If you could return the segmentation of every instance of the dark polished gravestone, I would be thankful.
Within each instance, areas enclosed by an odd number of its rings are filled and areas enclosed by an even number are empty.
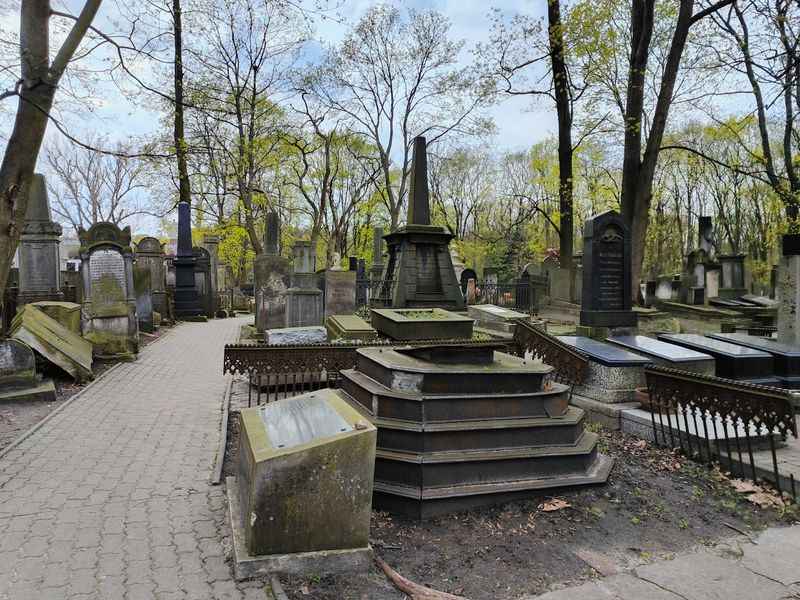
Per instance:
[[[800,389],[800,347],[775,340],[741,333],[720,333],[708,335],[710,338],[731,343],[766,352],[772,355],[774,363],[775,374],[781,383],[781,387],[792,389]]]
[[[584,227],[584,233],[582,309],[580,315],[580,325],[585,327],[620,328],[632,328],[637,326],[637,315],[632,309],[631,266],[631,243],[628,228],[619,214],[613,211],[608,211],[587,220]]]
[[[652,362],[650,359],[634,352],[609,343],[581,336],[558,336],[559,340],[571,346],[587,355],[593,360],[605,366],[614,367],[643,366]]]
[[[608,342],[646,357],[656,365],[709,375],[715,375],[715,361],[711,355],[700,352],[641,335],[632,336],[614,336],[607,338]]]
[[[724,341],[714,339],[697,334],[662,334],[658,336],[660,340],[681,346],[713,356],[716,363],[716,376],[723,378],[765,385],[776,385],[780,383],[774,375],[774,363],[772,355],[766,352]]]

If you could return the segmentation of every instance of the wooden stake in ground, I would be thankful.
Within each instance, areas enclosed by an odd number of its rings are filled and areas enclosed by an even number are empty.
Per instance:
[[[412,582],[401,575],[382,560],[375,555],[375,562],[383,571],[396,588],[409,596],[411,600],[469,600],[461,596],[457,596],[447,593],[438,591]]]

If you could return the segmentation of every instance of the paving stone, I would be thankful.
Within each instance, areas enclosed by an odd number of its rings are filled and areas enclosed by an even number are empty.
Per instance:
[[[748,570],[788,586],[794,584],[800,584],[800,536],[796,528],[776,528],[770,529],[761,534],[757,539],[758,545],[746,544],[742,546],[743,555],[740,563]]]

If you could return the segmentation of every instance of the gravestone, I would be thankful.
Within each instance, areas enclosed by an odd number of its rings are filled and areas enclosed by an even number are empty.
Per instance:
[[[631,246],[629,231],[621,216],[613,211],[608,211],[587,220],[584,227],[583,264],[584,274],[582,308],[580,315],[580,326],[587,328],[588,337],[606,337],[609,333],[598,329],[636,328],[638,315],[632,311]]]
[[[46,300],[58,301],[63,299],[60,282],[60,272],[59,243],[62,230],[60,225],[52,221],[45,179],[42,174],[35,174],[30,184],[29,199],[19,245],[19,288],[16,305],[21,306],[27,303]]]
[[[195,285],[198,301],[203,311],[203,314],[208,318],[214,318],[214,294],[212,286],[211,265],[211,258],[208,250],[202,247],[194,247],[193,252],[195,263]]]
[[[0,402],[41,401],[52,401],[56,399],[55,387],[51,380],[42,381],[36,375],[34,354],[32,349],[22,342],[14,339],[0,339]]]
[[[165,261],[163,247],[160,241],[153,237],[144,237],[136,244],[135,257],[137,266],[145,268],[150,272],[150,290],[152,310],[163,315],[168,314],[166,286]]]
[[[746,256],[743,254],[733,254],[729,255],[718,255],[721,271],[721,278],[718,296],[723,299],[730,300],[734,300],[748,293],[745,283],[745,260]]]
[[[488,286],[498,286],[498,276],[497,269],[488,267],[484,269],[484,284]]]
[[[583,274],[583,253],[578,253],[573,256],[573,269],[574,273],[573,277],[574,281],[574,294],[572,301],[577,304],[580,304],[582,300]]]
[[[709,262],[714,260],[716,252],[715,253],[714,235],[712,217],[708,216],[700,216],[698,220],[698,248],[706,253],[707,258]]]
[[[177,318],[185,320],[206,320],[204,307],[200,303],[197,293],[195,270],[195,257],[192,245],[191,218],[191,208],[188,202],[178,202],[178,236],[176,254],[173,263],[175,269],[174,300],[174,311]]]
[[[691,252],[686,256],[685,269],[681,280],[680,301],[686,304],[693,305],[701,305],[705,303],[706,269],[706,264],[709,260],[705,250],[699,249]]]
[[[343,315],[355,313],[356,307],[356,272],[332,268],[325,270],[322,276],[323,280],[322,287],[324,290],[324,314],[325,318],[334,315]]]
[[[465,270],[467,270],[466,266],[462,259],[459,256],[455,248],[451,248],[450,253],[456,279],[462,284],[462,293],[465,293],[465,285],[466,280],[462,278]],[[473,272],[472,269],[469,269],[469,271]]]
[[[215,235],[204,235],[202,244],[201,245],[208,253],[210,261],[210,269],[211,309],[211,314],[214,316],[219,308],[219,293],[221,289],[219,285],[218,275],[219,267],[219,258],[218,254],[220,238]]]
[[[382,276],[384,267],[383,258],[383,239],[384,231],[382,227],[375,227],[373,230],[373,243],[372,260],[370,272],[370,278],[372,282],[380,281]]]
[[[264,252],[256,257],[254,261],[254,290],[256,309],[256,315],[255,319],[257,331],[262,332],[268,329],[282,328],[287,326],[287,300],[286,293],[290,285],[291,264],[289,260],[279,255],[280,237],[280,217],[276,211],[269,211],[266,218],[264,245]]]
[[[130,228],[121,229],[113,223],[103,222],[92,225],[88,231],[79,229],[81,244],[81,268],[83,291],[82,300],[82,326],[83,336],[92,343],[95,356],[130,356],[138,352],[138,325],[136,315],[136,300],[133,282],[133,253],[130,245],[131,239]]]
[[[269,329],[265,331],[265,342],[270,345],[303,345],[324,343],[328,341],[327,332],[326,328],[319,326],[306,326],[302,327],[296,327]]]
[[[435,307],[459,310],[465,306],[449,250],[449,244],[454,236],[440,227],[431,225],[427,173],[427,158],[425,137],[416,137],[414,143],[408,202],[407,225],[384,236],[387,243],[389,257],[382,276],[386,290],[371,300],[372,306],[382,306],[388,303],[392,308]]]
[[[293,247],[293,265],[291,277],[291,287],[286,290],[286,327],[322,326],[323,322],[323,292],[317,286],[317,276],[314,271],[315,261],[313,250],[309,241],[297,241]]]
[[[468,268],[462,269],[462,271],[459,279],[462,293],[465,297],[467,297],[468,282],[471,278],[477,282],[478,277],[474,269]]]
[[[776,298],[778,302],[777,319],[778,340],[782,343],[800,346],[800,234],[788,234],[783,236],[776,282]]]
[[[720,281],[720,276],[721,272],[719,265],[711,264],[706,264],[706,299],[719,297]]]
[[[153,305],[151,287],[151,273],[148,266],[136,264],[133,269],[133,274],[134,286],[136,297],[136,312],[139,329],[145,332],[152,333],[155,329]]]
[[[228,479],[233,532],[236,577],[245,578],[268,572],[323,574],[351,570],[366,570],[371,563],[369,537],[377,429],[336,391],[327,389],[273,402],[261,407],[242,410],[240,414],[240,440],[238,477]]]
[[[352,340],[365,341],[377,339],[377,331],[364,320],[356,315],[331,315],[326,320],[326,329],[331,340]]]
[[[367,278],[366,264],[364,259],[358,259],[356,267],[356,303],[357,307],[363,307],[367,305],[368,301],[369,282]]]

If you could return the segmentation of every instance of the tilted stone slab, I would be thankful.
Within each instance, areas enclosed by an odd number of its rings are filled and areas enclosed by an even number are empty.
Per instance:
[[[52,318],[75,334],[81,336],[81,309],[80,304],[70,302],[52,301],[33,302],[32,305],[39,309],[48,316]]]
[[[85,381],[93,378],[92,367],[92,344],[72,332],[34,306],[26,304],[13,320],[9,333],[10,337],[24,342],[50,362],[61,368],[77,381]]]

